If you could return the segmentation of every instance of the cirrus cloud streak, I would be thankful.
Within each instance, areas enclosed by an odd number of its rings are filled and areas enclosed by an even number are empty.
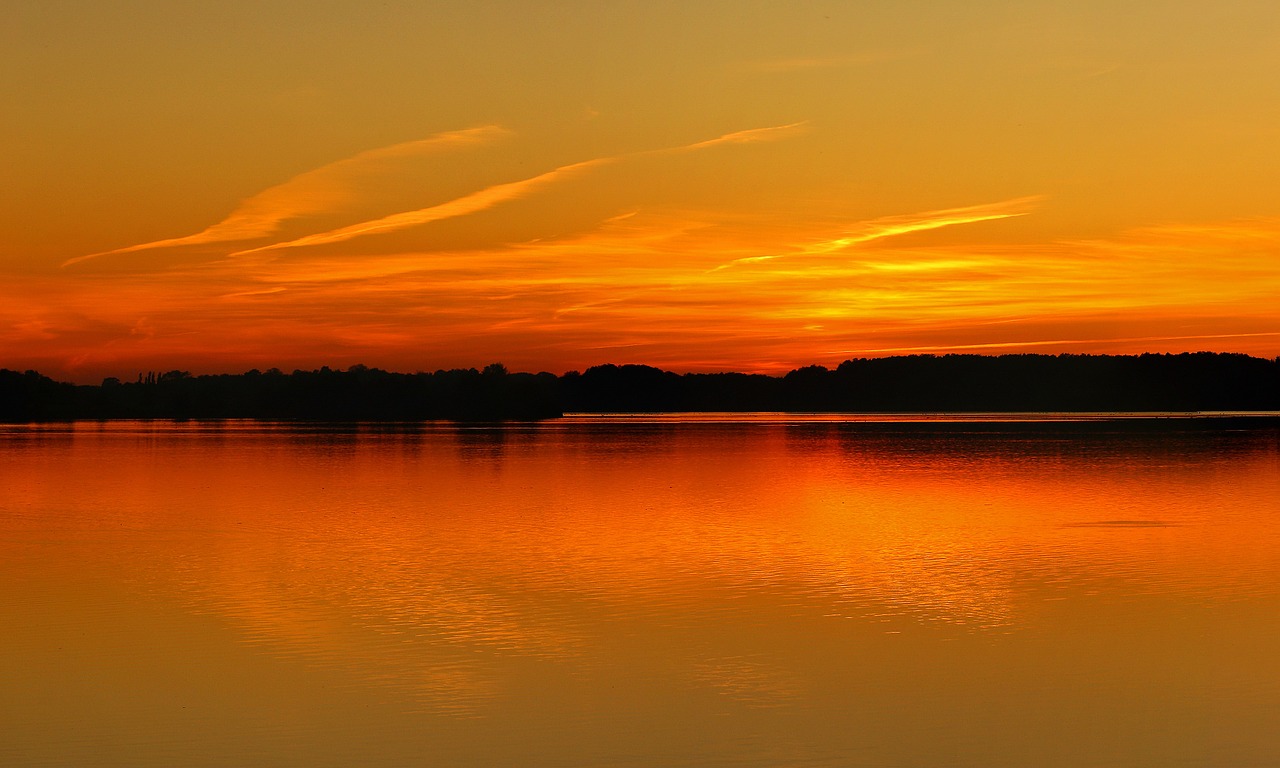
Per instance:
[[[172,248],[256,239],[274,234],[282,222],[302,216],[331,210],[356,196],[351,179],[362,172],[379,165],[449,150],[471,147],[491,142],[507,135],[507,131],[497,126],[485,126],[475,128],[440,133],[427,138],[374,149],[310,170],[254,195],[241,203],[225,219],[191,235],[148,242],[73,258],[62,263],[64,267],[100,257],[164,248]]]

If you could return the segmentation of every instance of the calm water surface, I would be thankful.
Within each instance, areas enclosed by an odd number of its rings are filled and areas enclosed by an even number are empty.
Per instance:
[[[0,427],[0,765],[75,766],[1267,766],[1280,764],[1280,441],[1274,428],[1212,429],[1172,419],[1152,429],[1121,423],[851,423],[805,418],[577,418],[534,426],[329,428],[232,423],[125,423]]]

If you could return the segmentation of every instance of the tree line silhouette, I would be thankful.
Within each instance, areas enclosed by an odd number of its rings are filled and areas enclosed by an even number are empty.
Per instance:
[[[559,375],[510,372],[503,366],[404,374],[356,365],[346,370],[278,371],[195,376],[183,371],[140,374],[136,381],[104,380],[100,386],[57,382],[34,371],[19,372],[0,369],[0,423],[84,419],[214,419],[233,418],[335,421],[533,420],[557,417],[567,412],[861,412],[920,413],[947,412],[1133,412],[1280,411],[1280,361],[1242,355],[1204,352],[1183,354],[1103,355],[921,355],[847,360],[834,369],[813,365],[778,376],[739,373],[679,374],[644,365],[603,365]]]

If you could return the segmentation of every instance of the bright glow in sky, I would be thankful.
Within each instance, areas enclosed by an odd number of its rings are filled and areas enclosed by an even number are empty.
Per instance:
[[[80,381],[177,368],[202,372],[363,364],[407,371],[504,363],[512,369],[561,371],[607,362],[642,362],[677,370],[783,371],[803,365],[902,352],[1119,352],[1215,350],[1280,355],[1280,76],[1280,5],[1266,0],[1003,1],[993,0],[406,3],[122,0],[10,1],[0,33],[0,163],[0,365]]]

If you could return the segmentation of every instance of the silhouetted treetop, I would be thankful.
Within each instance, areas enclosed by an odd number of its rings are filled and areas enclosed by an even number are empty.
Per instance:
[[[774,411],[887,412],[1280,411],[1280,360],[1208,352],[1183,354],[1103,355],[920,355],[846,360],[833,370],[813,364],[779,377],[744,373],[678,374],[645,365],[602,365],[558,377],[549,373],[512,373],[500,362],[476,368],[407,374],[354,365],[344,371],[329,368],[285,374],[275,368],[236,375],[199,375],[180,370],[139,374],[135,382],[107,377],[99,387],[60,383],[32,371],[0,370],[0,422],[129,418],[242,418],[344,421],[496,420],[552,418],[566,412],[641,412]]]

